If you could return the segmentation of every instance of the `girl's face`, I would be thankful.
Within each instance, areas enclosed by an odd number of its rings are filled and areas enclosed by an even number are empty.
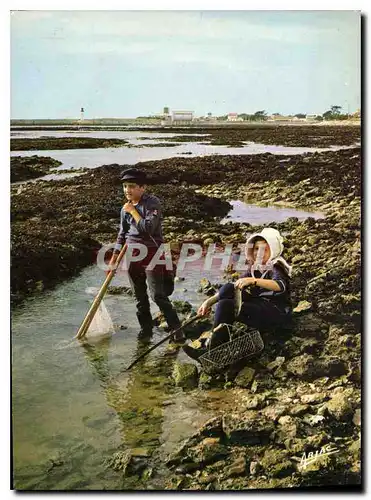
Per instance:
[[[254,242],[253,251],[253,258],[255,264],[257,262],[262,264],[266,264],[270,257],[270,250],[269,246],[265,240],[258,240]]]

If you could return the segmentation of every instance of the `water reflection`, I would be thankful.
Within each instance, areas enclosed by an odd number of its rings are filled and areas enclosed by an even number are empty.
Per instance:
[[[297,217],[300,221],[310,217],[317,219],[323,218],[326,216],[321,212],[313,212],[295,209],[287,207],[282,207],[271,205],[265,207],[252,204],[249,204],[239,200],[228,200],[233,207],[226,217],[222,219],[221,224],[226,224],[229,222],[238,222],[240,223],[247,222],[252,225],[257,225],[266,224],[272,222],[283,222],[290,217]]]

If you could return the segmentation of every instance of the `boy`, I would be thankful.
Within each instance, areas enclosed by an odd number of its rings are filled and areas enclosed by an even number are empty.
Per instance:
[[[147,292],[147,282],[151,297],[164,315],[170,329],[174,330],[180,327],[180,320],[169,299],[164,285],[165,265],[157,265],[153,270],[147,269],[152,258],[156,253],[159,247],[163,242],[162,223],[162,209],[158,198],[146,193],[147,178],[145,172],[132,168],[123,172],[122,177],[124,192],[128,201],[124,204],[121,210],[120,227],[113,255],[109,264],[114,265],[124,242],[130,247],[131,244],[144,244],[148,251],[146,257],[139,261],[129,263],[128,273],[130,284],[137,303],[137,317],[141,327],[140,334],[142,338],[151,336],[153,324]],[[175,335],[175,342],[181,343],[185,340],[181,331]],[[137,248],[132,248],[133,256],[139,255]]]

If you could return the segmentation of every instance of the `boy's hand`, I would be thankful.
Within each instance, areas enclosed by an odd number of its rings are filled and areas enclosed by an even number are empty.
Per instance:
[[[245,277],[247,278],[242,278],[238,279],[235,283],[235,288],[239,288],[242,289],[249,286],[253,286],[255,284],[256,280],[255,278],[249,277]]]
[[[108,265],[110,266],[110,269],[109,269],[105,271],[106,277],[110,272],[110,271],[116,268],[116,258],[112,259],[111,259]]]
[[[134,205],[129,201],[127,202],[123,205],[123,207],[124,211],[131,214],[135,209]]]

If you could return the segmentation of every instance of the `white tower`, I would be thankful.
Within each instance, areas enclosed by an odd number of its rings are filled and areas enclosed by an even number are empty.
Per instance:
[[[82,122],[84,119],[84,109],[85,108],[81,107],[80,114],[80,121]]]

